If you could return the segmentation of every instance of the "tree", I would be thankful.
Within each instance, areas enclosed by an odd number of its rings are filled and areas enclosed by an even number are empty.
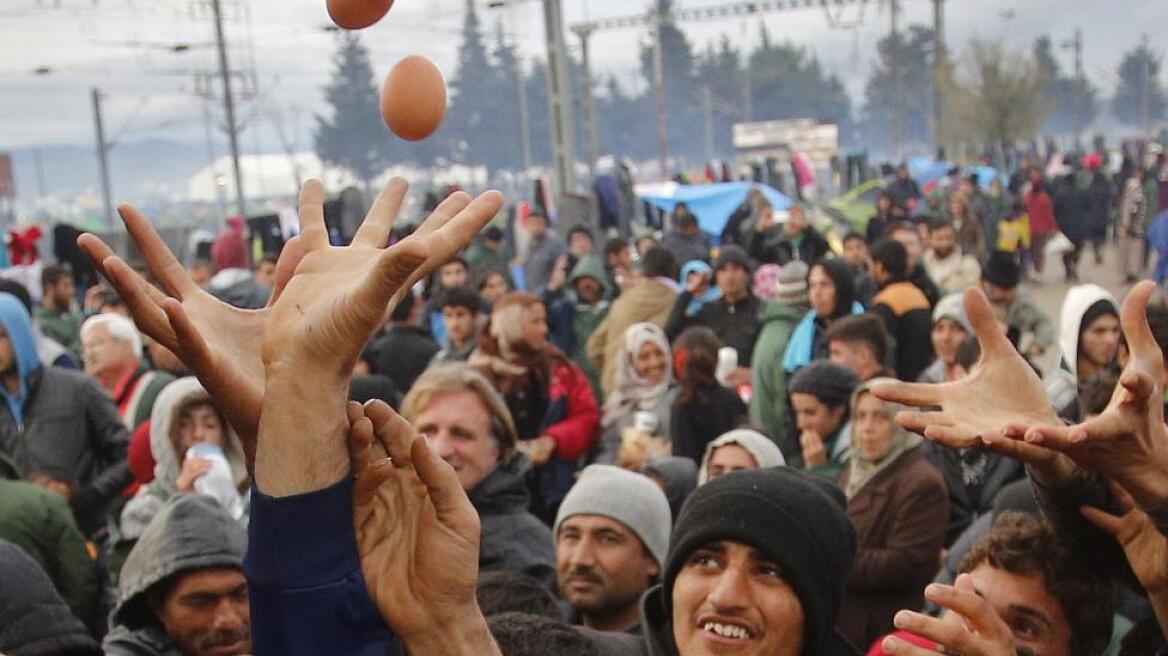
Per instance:
[[[764,25],[761,30],[760,45],[750,55],[747,69],[751,91],[754,120],[810,118],[834,122],[839,126],[841,136],[847,138],[852,129],[851,102],[839,78],[824,72],[817,58],[808,55],[804,49],[789,43],[773,43]]]
[[[1065,76],[1053,52],[1051,39],[1047,36],[1041,36],[1034,42],[1033,55],[1039,71],[1045,81],[1042,95],[1052,101],[1054,107],[1042,130],[1046,133],[1060,135],[1073,135],[1076,128],[1076,112],[1078,112],[1078,127],[1083,130],[1094,121],[1098,115],[1100,106],[1097,89],[1085,79],[1081,83],[1073,76]]]
[[[355,32],[343,32],[340,38],[339,48],[335,60],[336,69],[332,79],[324,88],[326,101],[331,108],[331,116],[316,115],[316,129],[314,135],[314,149],[322,161],[348,170],[367,185],[392,162],[392,140],[380,114],[379,96],[368,54]]]
[[[655,11],[660,12],[663,17],[661,25],[661,40],[667,128],[669,136],[669,149],[671,157],[687,158],[700,161],[703,157],[701,100],[694,75],[695,57],[688,39],[671,16],[673,0],[657,0]],[[652,134],[656,135],[656,106],[654,100],[654,72],[653,49],[652,45],[642,48],[641,59],[642,71],[648,83],[649,106],[652,112],[649,117],[654,130]]]
[[[1001,41],[975,40],[970,43],[964,67],[959,71],[949,97],[958,137],[982,146],[1005,144],[1033,138],[1045,122],[1052,108],[1052,100],[1043,96],[1045,81],[1034,59],[1028,53],[1011,50]]]
[[[884,37],[877,43],[878,59],[865,85],[865,99],[862,111],[862,131],[865,143],[871,149],[891,151],[895,149],[894,136],[899,129],[900,145],[929,143],[932,135],[934,33],[931,28],[912,24],[907,32]],[[897,71],[899,64],[899,82]]]
[[[696,76],[700,86],[709,89],[712,98],[714,142],[715,155],[725,157],[733,154],[733,123],[749,120],[744,108],[745,75],[741,65],[741,52],[732,45],[728,36],[723,35],[717,48],[711,43],[697,61]]]
[[[505,136],[515,143],[517,130],[501,130],[498,125],[500,110],[506,100],[496,87],[501,76],[491,62],[480,28],[480,24],[473,0],[467,0],[461,43],[458,51],[456,76],[450,81],[451,99],[447,120],[448,130],[444,136],[453,160],[473,164],[485,164],[490,171],[508,163],[499,157],[498,139]]]
[[[1126,53],[1118,69],[1119,84],[1111,106],[1113,113],[1123,122],[1146,129],[1154,122],[1164,120],[1168,111],[1168,99],[1159,79],[1162,57],[1156,52],[1144,44]]]

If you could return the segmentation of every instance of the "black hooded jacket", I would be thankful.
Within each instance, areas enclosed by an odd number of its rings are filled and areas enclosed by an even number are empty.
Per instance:
[[[525,479],[530,463],[526,456],[516,452],[508,463],[501,463],[485,478],[469,492],[469,499],[481,518],[482,530],[479,561],[480,571],[501,570],[524,573],[550,586],[555,582],[554,540],[549,528],[527,510],[529,500]]]

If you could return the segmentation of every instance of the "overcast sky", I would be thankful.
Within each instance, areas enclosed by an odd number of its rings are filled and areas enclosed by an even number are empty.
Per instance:
[[[42,144],[89,144],[94,138],[89,89],[98,86],[103,92],[107,133],[120,140],[167,138],[203,142],[205,101],[196,94],[195,71],[215,71],[210,12],[201,0],[0,0],[0,149]],[[309,149],[313,112],[321,110],[323,85],[331,69],[336,37],[320,28],[328,23],[323,0],[225,0],[233,67],[256,72],[259,97],[244,104],[248,128],[242,139],[246,152],[278,148],[278,124],[294,148]],[[972,36],[995,37],[1027,49],[1035,37],[1049,33],[1057,41],[1071,38],[1076,27],[1084,30],[1086,73],[1094,84],[1111,91],[1121,54],[1138,42],[1141,26],[1148,26],[1151,45],[1164,53],[1168,48],[1162,27],[1168,24],[1168,0],[947,0],[947,29],[950,46],[959,50]],[[856,27],[832,27],[822,9],[806,9],[764,17],[771,34],[804,46],[845,81],[855,102],[872,64],[876,40],[888,31],[888,15],[881,3],[871,0],[866,8],[849,7],[841,18]],[[422,53],[452,75],[467,0],[399,0],[384,21],[362,33],[379,77],[403,56]],[[485,0],[475,0],[485,28],[492,33],[497,20],[528,57],[543,57],[543,31],[539,1],[521,0],[509,9],[487,9]],[[596,74],[615,73],[624,85],[643,84],[637,77],[637,50],[647,37],[643,28],[596,34],[592,49]],[[757,39],[759,18],[684,24],[684,28],[698,49],[725,33],[748,49]],[[652,0],[563,0],[567,22],[642,12]],[[925,0],[902,0],[906,23],[932,23],[932,3]],[[680,8],[736,3],[741,0],[675,0]],[[164,49],[175,42],[192,44],[190,52],[175,54]],[[1060,51],[1060,61],[1070,70],[1071,52]],[[222,153],[222,133],[215,133],[216,149]],[[51,74],[33,75],[37,67],[49,67]]]

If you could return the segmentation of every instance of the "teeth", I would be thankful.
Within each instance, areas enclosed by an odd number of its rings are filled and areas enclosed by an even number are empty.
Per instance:
[[[735,639],[749,639],[749,634],[746,629],[738,626],[718,623],[714,622],[707,622],[703,628],[706,631],[714,633],[720,636]]]

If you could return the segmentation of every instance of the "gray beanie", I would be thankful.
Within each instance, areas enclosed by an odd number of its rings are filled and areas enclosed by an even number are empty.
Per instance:
[[[665,494],[651,478],[614,466],[597,464],[586,467],[561,503],[552,530],[553,536],[558,536],[559,525],[567,518],[577,515],[598,515],[613,519],[623,524],[638,537],[660,567],[664,569],[672,524],[671,511]]]

